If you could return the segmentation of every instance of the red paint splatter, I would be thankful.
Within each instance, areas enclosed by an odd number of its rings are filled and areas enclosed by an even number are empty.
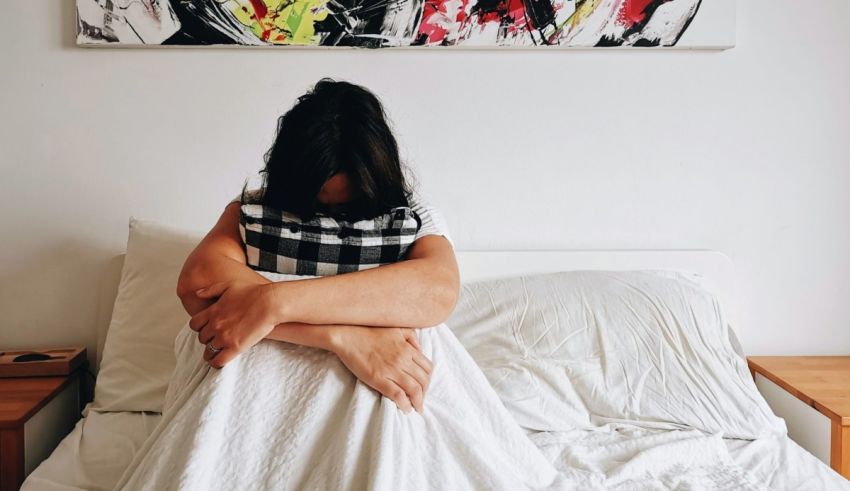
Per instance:
[[[418,31],[418,38],[422,38],[423,44],[439,44],[444,40],[447,34],[447,30],[442,25],[440,19],[444,17],[446,12],[445,0],[426,0],[423,9],[423,18]]]
[[[618,16],[618,21],[628,28],[645,20],[647,7],[658,0],[624,0]]]
[[[462,0],[459,4],[454,0],[425,0],[423,8],[423,18],[418,31],[417,40],[427,45],[440,44],[445,41],[449,31],[448,27],[452,25],[457,25],[461,26],[467,21],[468,17],[467,9],[468,9],[469,0]]]
[[[250,3],[255,13],[257,20],[265,17],[268,13],[268,8],[262,0],[249,0]]]
[[[249,0],[250,3],[254,11],[254,18],[263,30],[259,37],[264,41],[269,41],[271,34],[271,29],[266,27],[266,24],[262,21],[268,14],[268,8],[262,0]]]
[[[433,24],[420,26],[419,35],[424,37],[423,43],[427,45],[430,44],[441,44],[446,37],[447,30],[439,25]]]
[[[423,8],[423,19],[419,28],[417,39],[425,44],[440,44],[444,41],[451,27],[456,27],[455,32],[463,32],[469,23],[474,22],[477,26],[482,27],[489,23],[506,24],[505,32],[512,36],[542,26],[534,26],[526,14],[525,0],[500,0],[496,6],[485,11],[478,10],[475,15],[470,16],[470,0],[462,0],[462,6],[458,9],[455,4],[451,7],[447,6],[452,0],[425,0]],[[562,8],[565,0],[554,0],[555,11]],[[648,3],[653,0],[641,0]]]
[[[524,29],[528,27],[525,14],[525,6],[523,0],[502,0],[494,9],[484,12],[479,12],[478,19],[478,24],[481,26],[488,23],[493,22],[501,23],[506,20],[510,21],[506,31],[512,34]]]
[[[507,5],[507,16],[511,21],[511,32],[515,33],[516,32],[528,28],[528,24],[523,0],[508,0]]]

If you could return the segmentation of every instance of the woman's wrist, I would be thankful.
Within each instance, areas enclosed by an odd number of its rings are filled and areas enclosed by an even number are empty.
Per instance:
[[[338,354],[345,344],[344,339],[344,327],[339,325],[325,325],[323,331],[323,342],[326,350]]]
[[[344,344],[341,327],[336,325],[314,325],[299,323],[278,324],[265,338],[268,339],[302,345],[325,350],[337,354]]]
[[[272,282],[260,286],[260,290],[265,299],[265,304],[267,305],[269,317],[273,320],[275,325],[286,324],[294,321],[291,312],[291,301],[289,301],[285,292],[286,288],[287,282]]]

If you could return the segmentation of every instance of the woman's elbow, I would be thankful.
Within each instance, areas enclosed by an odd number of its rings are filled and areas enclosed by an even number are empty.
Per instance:
[[[178,277],[176,288],[176,294],[182,302],[189,298],[195,298],[194,295],[197,289],[200,288],[197,278],[197,273],[195,268],[188,264],[185,264]]]
[[[440,306],[439,310],[441,311],[442,318],[439,322],[441,323],[448,319],[455,309],[459,295],[459,283],[456,283],[449,285],[444,288],[445,291],[441,297]]]
[[[459,279],[456,272],[453,274],[447,274],[440,278],[432,284],[428,313],[426,323],[428,327],[438,325],[447,320],[454,310],[459,296],[460,286]]]

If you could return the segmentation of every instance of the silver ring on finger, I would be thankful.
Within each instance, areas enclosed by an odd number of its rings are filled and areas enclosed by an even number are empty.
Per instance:
[[[221,349],[223,348],[216,348],[212,346],[212,342],[211,341],[206,344],[207,349],[211,352],[213,353],[217,353],[223,350]]]

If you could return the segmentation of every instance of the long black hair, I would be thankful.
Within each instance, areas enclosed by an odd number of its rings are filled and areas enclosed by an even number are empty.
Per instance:
[[[407,206],[411,190],[406,179],[397,144],[380,101],[373,93],[361,86],[346,82],[323,78],[278,119],[276,139],[265,157],[266,166],[261,172],[264,182],[261,194],[255,199],[264,205],[294,213],[305,219],[313,218],[321,208],[317,195],[326,181],[340,171],[347,174],[352,192],[352,201],[342,206],[346,217],[369,218],[382,214],[394,207]],[[243,189],[243,203],[247,195]]]

